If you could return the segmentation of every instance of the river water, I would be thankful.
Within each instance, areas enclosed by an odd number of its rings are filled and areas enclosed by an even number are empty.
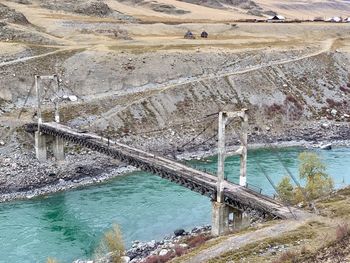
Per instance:
[[[71,262],[75,259],[91,257],[103,233],[115,223],[120,224],[127,247],[134,240],[146,240],[159,239],[179,228],[189,229],[196,226],[210,223],[211,211],[211,205],[209,199],[161,178],[144,172],[136,172],[125,176],[118,177],[106,183],[76,190],[33,199],[28,201],[16,201],[8,203],[0,204],[0,262],[8,263],[15,262],[45,262],[48,257],[53,257],[62,262]],[[257,165],[258,159],[266,172],[276,184],[286,172],[274,151],[260,149],[248,151],[248,183],[261,187],[264,193],[270,195],[274,193],[273,188]],[[330,151],[318,151],[327,166],[327,172],[334,178],[336,188],[350,184],[350,148],[337,148]],[[296,175],[298,174],[298,163],[297,156],[303,150],[299,148],[278,149],[281,161]],[[225,167],[229,181],[238,182],[239,168],[239,157],[228,157]],[[188,162],[192,166],[214,172],[216,167],[216,158]]]

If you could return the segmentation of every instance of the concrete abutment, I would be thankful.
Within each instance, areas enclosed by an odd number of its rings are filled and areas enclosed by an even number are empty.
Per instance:
[[[48,144],[52,144],[52,151],[53,155],[58,162],[64,161],[64,140],[58,137],[54,137],[49,135],[42,134],[41,132],[37,131],[35,133],[35,145],[36,157],[40,162],[44,162],[47,160],[48,152]]]
[[[230,229],[229,224],[230,215],[232,215],[233,221],[233,229],[240,229],[249,226],[250,221],[249,216],[245,213],[237,209],[231,207],[224,203],[212,202],[212,228],[211,232],[213,236],[218,236],[223,235],[228,233]]]

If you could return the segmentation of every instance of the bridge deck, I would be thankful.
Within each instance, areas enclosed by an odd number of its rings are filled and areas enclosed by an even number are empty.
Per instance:
[[[170,159],[155,155],[118,142],[109,140],[92,133],[84,133],[58,123],[45,123],[40,126],[40,131],[44,134],[52,135],[99,152],[120,160],[125,163],[155,174],[195,191],[207,196],[214,200],[216,199],[216,188],[217,178],[210,174],[195,169]],[[229,182],[225,182],[224,195],[224,200],[228,205],[240,210],[253,209],[265,216],[270,216],[283,219],[293,217],[289,209],[273,199],[236,184]],[[27,131],[32,132],[38,130],[38,125],[33,123],[26,126]]]

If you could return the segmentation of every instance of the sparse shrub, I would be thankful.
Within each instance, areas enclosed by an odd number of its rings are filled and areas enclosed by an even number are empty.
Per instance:
[[[301,118],[303,113],[303,109],[304,109],[301,103],[294,97],[290,94],[288,95],[287,95],[285,100],[284,102],[284,106],[285,112],[289,120],[297,120]]]
[[[148,256],[145,260],[144,263],[164,263],[172,259],[175,255],[173,253],[169,253],[163,256],[155,255]]]
[[[289,94],[289,95],[286,96],[286,101],[288,101],[292,103],[300,110],[304,109],[303,108],[303,107],[300,103],[296,98]]]
[[[185,254],[187,249],[178,245],[176,245],[174,249],[175,250],[175,254],[176,256],[180,256],[184,254]]]
[[[328,98],[326,100],[327,104],[328,102],[329,107],[338,107],[342,105],[342,104],[341,102],[337,102],[332,99]]]
[[[349,227],[347,223],[343,223],[343,224],[337,226],[336,231],[336,239],[337,241],[341,241],[346,237],[349,235],[350,235],[350,231]]]
[[[152,256],[148,256],[145,260],[144,263],[157,263],[161,262],[159,260],[159,256],[157,255],[150,255]]]
[[[295,252],[289,251],[287,251],[282,254],[281,254],[279,258],[273,261],[273,263],[285,263],[287,262],[292,263],[297,262],[297,254]]]
[[[186,242],[190,248],[192,248],[197,247],[206,242],[209,238],[209,236],[202,234],[188,238]]]
[[[348,93],[349,92],[350,94],[350,89],[348,89],[347,87],[348,87],[350,88],[349,86],[350,84],[350,82],[346,88],[345,86],[341,86],[340,89],[342,91],[346,93]]]
[[[302,255],[308,255],[310,252],[305,245],[301,248],[300,253]]]
[[[283,105],[278,104],[274,103],[272,105],[268,106],[265,110],[265,112],[270,118],[276,115],[280,114],[284,114],[285,112],[283,108]]]
[[[96,257],[100,257],[99,258],[103,257],[109,253],[110,253],[111,257],[111,262],[116,263],[122,263],[121,258],[124,254],[125,250],[124,242],[123,241],[121,232],[119,226],[116,224],[114,224],[111,229],[104,234],[101,242],[96,252]]]
[[[306,201],[304,197],[303,188],[301,187],[295,187],[294,191],[293,192],[293,202],[291,203],[295,204],[298,204],[304,202],[302,201]]]
[[[279,196],[282,200],[286,202],[291,203],[293,202],[293,190],[294,190],[293,186],[290,181],[290,178],[286,176],[284,177],[283,177],[281,181],[278,185],[277,188]]]

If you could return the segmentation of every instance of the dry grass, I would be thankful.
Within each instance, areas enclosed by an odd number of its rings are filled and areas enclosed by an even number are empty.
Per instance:
[[[192,248],[197,247],[203,244],[212,237],[203,234],[199,234],[201,235],[191,237],[186,240],[186,242],[190,248]]]
[[[337,241],[341,241],[350,234],[350,230],[348,224],[346,223],[345,223],[338,225],[338,226],[336,230],[336,239]]]
[[[316,233],[315,228],[320,226],[320,222],[311,222],[295,230],[275,238],[268,238],[257,242],[251,243],[236,250],[230,251],[208,261],[209,263],[230,262],[239,262],[239,260],[244,258],[250,262],[271,262],[271,255],[268,255],[267,261],[264,257],[264,253],[270,248],[276,246],[288,244],[293,244],[297,241],[302,240],[311,240],[316,237]],[[270,253],[266,253],[266,255]]]
[[[95,253],[96,254],[96,258],[102,258],[109,254],[112,263],[122,263],[121,257],[124,255],[125,249],[125,248],[121,232],[119,226],[116,224],[114,224],[111,229],[104,234],[101,242],[98,248]]]
[[[277,259],[272,262],[275,263],[284,263],[288,262],[293,263],[297,262],[298,255],[295,252],[291,251],[287,251],[285,252]]]

